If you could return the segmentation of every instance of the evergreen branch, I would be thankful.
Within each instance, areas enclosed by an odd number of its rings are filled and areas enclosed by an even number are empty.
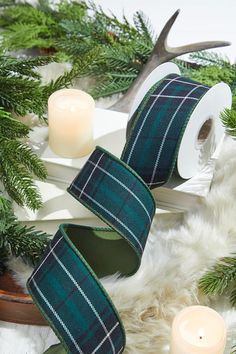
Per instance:
[[[135,26],[138,32],[139,33],[144,37],[146,38],[147,42],[148,42],[153,45],[153,35],[154,31],[152,27],[151,26],[150,22],[143,12],[139,11],[137,12],[136,12],[133,18]]]
[[[51,93],[70,84],[73,77],[75,77],[75,72],[71,71],[57,80],[47,85],[42,86],[39,76],[35,71],[38,66],[46,64],[52,61],[52,59],[46,58],[31,58],[26,60],[22,59],[20,60],[11,57],[0,55],[0,179],[10,197],[20,205],[25,205],[34,210],[41,206],[41,199],[38,191],[33,181],[34,176],[42,179],[46,179],[46,170],[42,162],[33,152],[28,145],[18,140],[20,138],[25,138],[29,132],[29,128],[12,117],[11,112],[22,116],[30,112],[36,113],[40,118],[45,114],[48,98]]]
[[[189,75],[192,79],[202,83],[206,85],[212,86],[218,83],[223,81],[231,86],[235,80],[236,78],[235,73],[235,69],[229,66],[220,67],[216,65],[210,65],[208,66],[204,66],[197,69],[192,69],[189,74]]]
[[[72,85],[72,81],[75,77],[76,76],[73,69],[72,71],[67,72],[64,74],[60,76],[55,80],[51,80],[49,84],[46,86],[42,87],[43,95],[47,95],[46,96],[47,99],[53,92],[58,90],[62,88],[67,88]]]
[[[24,167],[16,163],[12,160],[5,162],[7,161],[2,162],[0,174],[3,184],[6,190],[10,197],[13,197],[16,202],[21,206],[27,205],[33,210],[39,209],[42,205],[41,198],[35,185],[33,182],[32,177],[25,171]]]
[[[107,61],[106,65],[111,69],[109,70],[121,68],[119,69],[125,69],[131,65],[133,58],[133,54],[129,47],[125,48],[121,48],[123,49],[121,50],[120,46],[114,45],[115,46],[105,48],[104,53],[103,55],[105,60]]]
[[[183,60],[179,59],[173,59],[173,62],[178,66],[180,70],[182,75],[185,76],[189,76],[187,77],[191,76],[191,71],[192,73],[193,69],[190,63],[187,62]]]
[[[77,3],[73,1],[69,3],[62,1],[55,7],[51,7],[48,0],[41,0],[36,7],[26,4],[5,9],[2,14],[10,19],[6,23],[3,35],[6,47],[19,48],[48,47],[52,46],[59,51],[56,58],[64,58],[73,62],[76,75],[80,77],[89,76],[97,79],[98,85],[95,93],[97,97],[127,90],[127,83],[131,83],[138,74],[147,60],[153,48],[152,33],[149,22],[141,12],[137,12],[134,16],[134,25],[129,22],[124,15],[121,21],[112,13],[106,14],[101,7],[96,5],[92,2],[81,1]],[[99,91],[105,76],[109,85],[107,89],[103,88],[100,96]],[[9,97],[4,96],[6,108],[11,109]],[[36,114],[42,115],[38,108]],[[109,81],[115,79],[114,85]],[[29,6],[29,15],[26,14]]]
[[[45,14],[48,14],[52,16],[52,18],[55,12],[50,5],[50,1],[48,0],[38,0],[35,7],[35,5],[33,6],[40,10]]]
[[[222,67],[226,67],[230,66],[230,62],[228,58],[225,56],[221,56],[223,55],[213,52],[205,51],[201,51],[199,52],[195,52],[190,54],[190,59],[194,61],[196,63],[200,65],[216,65]]]
[[[3,143],[3,153],[5,149],[6,155],[8,151],[11,151],[11,155],[10,158],[17,162],[22,164],[26,169],[27,167],[28,172],[32,173],[40,179],[42,180],[46,179],[47,175],[47,171],[43,163],[28,145],[24,144],[23,145],[20,141],[14,140],[15,141],[5,139],[4,142],[2,139],[1,143]]]
[[[41,115],[44,108],[40,99],[41,95],[40,83],[32,79],[16,76],[8,77],[0,76],[0,106],[4,107],[7,110],[12,111],[19,115],[24,116],[26,113],[31,112]]]
[[[11,203],[7,199],[0,195],[0,268],[3,268],[5,263],[10,255],[13,255],[17,257],[21,257],[25,263],[27,263],[33,266],[38,262],[42,255],[49,242],[49,235],[45,233],[40,231],[36,231],[34,227],[29,227],[25,226],[18,222],[14,215]]]
[[[10,26],[2,33],[3,37],[3,46],[6,48],[11,48],[12,50],[27,49],[36,47],[41,48],[48,48],[53,46],[54,42],[51,37],[50,31],[49,31],[47,26],[42,24],[38,25],[39,24],[16,22]]]
[[[40,77],[36,70],[38,67],[52,62],[54,58],[41,57],[24,59],[19,59],[3,56],[0,55],[0,106],[4,107],[5,110],[12,111],[19,115],[23,116],[31,111],[41,117],[44,115],[46,108],[48,97],[44,97],[47,91],[49,96],[54,88],[56,91],[57,86],[52,87],[49,85],[41,86],[41,82]],[[61,79],[61,85],[69,79],[65,75],[65,78]]]
[[[133,63],[133,67],[137,68],[138,72],[139,72],[142,70],[143,66],[147,61],[153,49],[153,44],[151,43],[145,42],[141,39],[136,39],[132,45],[133,51],[133,58],[134,56]]]
[[[236,136],[236,111],[232,109],[225,109],[221,114],[221,118],[222,122],[226,129],[226,132],[230,135],[235,138]]]
[[[104,61],[102,50],[101,46],[96,46],[90,50],[82,56],[78,57],[74,63],[74,68],[73,68],[75,72],[77,77],[93,76],[101,71],[101,75],[103,74],[103,71],[101,70],[102,64]]]
[[[200,279],[199,284],[199,288],[207,295],[222,295],[226,290],[231,292],[231,303],[234,307],[236,303],[236,257],[224,257],[209,271]]]
[[[51,26],[55,23],[53,20],[53,18],[45,7],[40,6],[40,2],[36,7],[31,4],[27,2],[19,3],[7,8],[3,13],[1,17],[0,22],[1,27],[9,26],[9,24],[13,24],[16,22],[26,23]]]
[[[0,55],[0,75],[9,77],[16,76],[21,76],[19,77],[25,76],[37,79],[40,79],[40,76],[35,70],[37,67],[51,63],[54,59],[55,58],[49,57],[39,57],[20,59],[15,59],[17,58],[2,55],[1,57]]]
[[[25,263],[29,263],[30,265],[35,266],[38,262],[42,256],[49,242],[49,236],[47,233],[40,231],[36,231],[34,227],[30,227],[22,225],[15,221],[8,230],[7,236],[6,234],[5,239],[5,245],[6,249],[8,248],[10,253],[16,257],[21,257]]]
[[[81,39],[78,37],[72,37],[72,36],[68,38],[67,37],[61,38],[55,41],[55,45],[58,51],[64,53],[68,58],[69,62],[73,62],[77,60],[82,56],[84,55],[97,45],[92,46],[90,42],[83,39]]]
[[[74,68],[60,76],[55,80],[51,80],[47,85],[41,87],[41,93],[40,93],[42,101],[43,102],[45,107],[47,106],[48,99],[50,95],[54,92],[63,88],[67,88],[72,86],[72,82],[78,75],[78,71],[75,66]]]
[[[126,91],[129,87],[133,80],[129,79],[120,79],[116,81],[112,81],[108,82],[109,81],[105,81],[99,85],[98,84],[95,88],[91,89],[90,93],[94,98],[110,96],[111,94],[120,93]]]
[[[55,17],[58,21],[63,19],[76,20],[81,19],[87,16],[87,11],[89,7],[86,1],[81,0],[78,2],[73,0],[69,2],[65,1],[60,1],[58,5],[56,13],[54,11],[54,15]],[[46,0],[40,0],[43,1],[48,1]]]
[[[123,21],[118,20],[118,19],[114,14],[110,12],[110,15],[106,14],[103,10],[101,6],[97,5],[91,1],[89,1],[89,8],[93,13],[91,24],[95,25],[96,33],[95,31],[96,38],[104,38],[104,32],[109,32],[114,35],[106,39],[112,39],[113,37],[112,43],[114,39],[120,42],[126,43],[132,37],[137,35],[137,29],[129,23],[125,16],[123,16]]]
[[[135,71],[131,69],[130,69],[125,73],[122,71],[116,71],[112,72],[112,70],[109,74],[109,76],[112,78],[110,79],[115,79],[119,78],[124,79],[126,78],[134,80],[136,77],[137,76],[136,71]]]
[[[25,137],[29,132],[29,127],[28,127],[19,121],[13,118],[10,113],[9,113],[5,111],[0,106],[0,136],[3,136],[10,139],[19,138]]]
[[[38,190],[33,181],[32,174],[34,174],[41,179],[45,179],[46,175],[46,170],[42,162],[38,159],[37,155],[33,153],[29,147],[16,140],[12,140],[4,138],[0,138],[1,145],[0,156],[1,167],[0,168],[0,177],[8,194],[21,206],[28,205],[33,210],[38,209],[42,204]]]

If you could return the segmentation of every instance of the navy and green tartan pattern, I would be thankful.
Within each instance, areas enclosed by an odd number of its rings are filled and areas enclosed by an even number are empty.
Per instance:
[[[155,211],[155,203],[150,191],[136,173],[129,168],[114,156],[98,146],[71,185],[68,190],[71,194],[83,204],[97,215],[115,230],[128,242],[127,247],[131,246],[140,259],[141,258]],[[138,269],[133,269],[132,273]]]
[[[34,300],[62,342],[69,353],[110,353],[114,354],[122,352],[124,347],[125,339],[124,331],[119,318],[112,304],[97,278],[89,266],[70,240],[67,234],[70,234],[70,227],[74,228],[77,225],[60,225],[60,227],[46,251],[42,262],[34,271],[28,282],[29,289]]]
[[[180,142],[192,112],[203,95],[208,91],[208,87],[172,73],[153,86],[146,95],[129,122],[127,129],[127,141],[120,160],[98,146],[70,186],[67,191],[105,222],[110,227],[100,228],[69,224],[62,224],[47,249],[40,263],[28,281],[28,288],[35,302],[59,338],[66,352],[73,354],[118,354],[123,352],[125,345],[125,334],[121,320],[112,302],[100,282],[99,278],[116,273],[126,276],[133,274],[139,267],[153,217],[155,213],[155,204],[150,189],[164,184],[169,178],[175,166]],[[60,345],[46,351],[48,354],[58,352],[65,353]]]
[[[175,167],[178,150],[184,131],[193,110],[198,103],[200,98],[209,90],[209,87],[175,74],[172,74],[165,77],[163,80],[152,87],[136,111],[130,119],[127,131],[127,142],[123,151],[121,159],[137,172],[151,189],[159,187],[167,182],[171,175]]]

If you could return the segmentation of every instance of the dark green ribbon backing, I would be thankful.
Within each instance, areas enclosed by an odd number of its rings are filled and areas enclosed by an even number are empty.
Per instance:
[[[208,91],[208,87],[172,73],[153,86],[146,95],[129,122],[127,130],[127,141],[120,160],[103,149],[97,147],[67,191],[110,226],[106,228],[97,228],[71,224],[62,224],[47,249],[40,264],[36,268],[28,282],[28,288],[35,302],[63,344],[50,347],[47,353],[118,354],[123,352],[125,345],[125,333],[120,319],[112,302],[98,279],[116,273],[125,276],[135,273],[139,267],[155,211],[155,204],[150,190],[167,182],[173,171],[182,137],[192,112],[203,95]]]

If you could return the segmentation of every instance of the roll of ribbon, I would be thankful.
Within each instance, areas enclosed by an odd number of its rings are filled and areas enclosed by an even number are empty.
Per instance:
[[[232,94],[228,85],[222,82],[215,85],[208,90],[194,108],[190,117],[179,146],[176,163],[176,171],[181,178],[185,179],[189,179],[199,173],[209,160],[213,154],[217,146],[221,141],[224,134],[224,129],[219,118],[220,113],[226,108],[230,108],[232,104]],[[129,118],[129,122],[131,121],[134,114],[146,94],[153,85],[171,73],[180,75],[179,67],[172,63],[165,63],[155,68],[143,83],[138,91],[130,111]]]
[[[117,354],[123,352],[125,345],[125,333],[119,316],[108,295],[100,283],[99,278],[118,272],[124,276],[131,275],[138,270],[155,210],[155,204],[150,189],[164,184],[170,177],[175,167],[180,145],[194,109],[211,88],[183,77],[176,73],[172,73],[156,83],[150,88],[129,121],[127,132],[127,141],[120,160],[100,147],[96,148],[67,191],[110,226],[106,228],[95,228],[69,224],[62,224],[45,253],[42,261],[34,271],[28,282],[28,288],[35,302],[58,336],[67,352],[72,353],[84,353]]]

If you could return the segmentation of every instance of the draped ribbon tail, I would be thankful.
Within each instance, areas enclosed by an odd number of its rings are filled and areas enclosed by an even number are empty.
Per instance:
[[[69,353],[102,354],[117,354],[122,352],[125,346],[125,335],[122,323],[111,300],[100,282],[98,278],[117,273],[124,275],[130,275],[137,271],[155,211],[155,204],[149,189],[137,174],[122,162],[101,148],[97,147],[79,174],[72,183],[68,190],[74,197],[91,210],[110,226],[106,228],[96,228],[71,224],[62,224],[46,251],[42,261],[34,271],[28,282],[28,288],[35,302],[57,335],[64,347]]]

